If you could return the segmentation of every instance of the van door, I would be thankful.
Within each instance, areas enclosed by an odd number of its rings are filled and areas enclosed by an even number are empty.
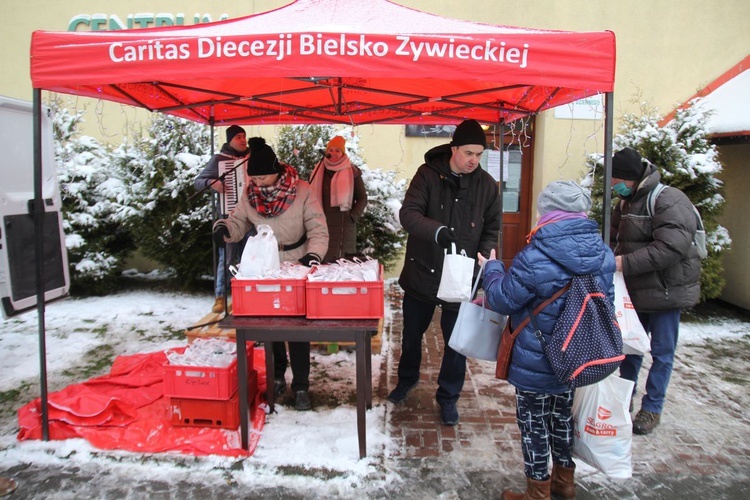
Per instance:
[[[0,96],[0,185],[0,300],[5,318],[33,308],[37,305],[35,234],[34,216],[29,209],[33,206],[34,190],[33,108],[30,102]],[[68,260],[62,224],[61,201],[54,158],[52,121],[47,108],[43,108],[41,119],[42,131],[42,194],[44,201],[44,252],[43,259],[45,302],[66,296],[69,290]]]

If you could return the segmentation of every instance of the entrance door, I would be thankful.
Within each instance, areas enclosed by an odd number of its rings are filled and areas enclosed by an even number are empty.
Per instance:
[[[505,125],[505,130],[503,154],[508,159],[504,166],[505,174],[500,187],[503,199],[502,250],[500,257],[508,267],[514,257],[526,244],[526,237],[530,229],[530,222],[536,207],[532,202],[533,142],[534,136],[533,131],[534,117],[527,119],[525,123],[517,122],[514,130]],[[499,133],[500,127],[492,127],[488,132],[488,143],[492,145],[493,149],[499,149]],[[524,131],[519,134],[518,130]]]

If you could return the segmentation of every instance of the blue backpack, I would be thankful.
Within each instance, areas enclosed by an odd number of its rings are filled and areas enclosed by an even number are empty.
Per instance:
[[[550,336],[544,335],[540,330],[532,311],[529,312],[535,335],[540,342],[559,381],[573,388],[596,383],[610,375],[617,369],[624,358],[623,351],[622,334],[616,319],[614,307],[593,275],[573,276],[572,282],[564,288],[569,288],[564,305]]]

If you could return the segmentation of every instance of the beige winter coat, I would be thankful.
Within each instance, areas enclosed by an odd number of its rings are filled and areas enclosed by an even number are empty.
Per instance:
[[[280,245],[291,245],[301,239],[303,235],[307,234],[307,241],[299,247],[289,251],[279,251],[280,262],[294,262],[308,253],[313,253],[322,259],[325,255],[328,247],[328,234],[325,216],[317,197],[313,195],[311,187],[307,182],[300,180],[297,184],[297,196],[289,208],[278,216],[267,218],[260,215],[250,204],[247,196],[243,196],[234,210],[225,221],[232,242],[239,242],[252,227],[264,224],[271,227],[276,238]]]

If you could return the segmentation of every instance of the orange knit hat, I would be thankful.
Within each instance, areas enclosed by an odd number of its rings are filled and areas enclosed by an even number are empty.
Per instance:
[[[346,140],[341,136],[335,136],[327,143],[326,150],[327,150],[333,147],[338,149],[345,153],[346,152],[345,148]]]

